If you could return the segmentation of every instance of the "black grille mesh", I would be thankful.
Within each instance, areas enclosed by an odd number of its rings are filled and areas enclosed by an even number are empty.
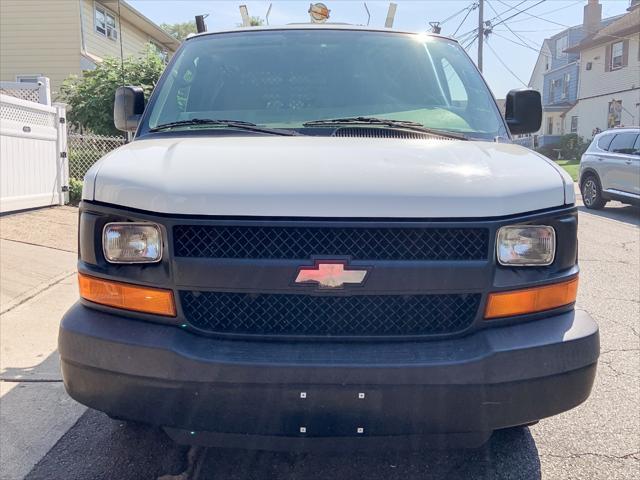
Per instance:
[[[268,335],[367,336],[393,336],[445,334],[461,331],[473,323],[480,301],[480,294],[415,295],[407,296],[385,295],[355,296],[322,296],[279,294],[254,294],[182,291],[180,296],[185,317],[190,324],[202,330],[221,333]]]
[[[307,259],[313,256],[349,256],[354,259],[371,260],[478,260],[487,259],[489,230],[480,228],[397,228],[311,227],[226,226],[204,225],[176,225],[174,229],[174,242],[175,256],[183,257],[275,259]]]

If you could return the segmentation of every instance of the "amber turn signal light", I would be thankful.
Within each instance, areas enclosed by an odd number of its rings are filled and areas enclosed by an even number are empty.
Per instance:
[[[168,316],[176,316],[176,310],[172,291],[106,280],[78,273],[80,296],[88,301],[107,306],[145,313]]]
[[[493,319],[539,312],[556,308],[571,304],[575,302],[578,288],[578,276],[570,280],[559,283],[526,289],[493,293],[489,294],[484,319]]]

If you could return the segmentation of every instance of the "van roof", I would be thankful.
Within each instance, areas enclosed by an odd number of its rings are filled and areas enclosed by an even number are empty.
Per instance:
[[[190,35],[187,39],[209,35],[237,32],[248,32],[287,30],[340,30],[363,31],[409,34],[414,35],[425,35],[439,38],[443,38],[457,42],[456,39],[442,35],[429,32],[419,32],[370,26],[346,24],[344,23],[331,23],[327,22],[322,24],[314,23],[293,23],[285,25],[275,26],[265,26],[239,27]]]

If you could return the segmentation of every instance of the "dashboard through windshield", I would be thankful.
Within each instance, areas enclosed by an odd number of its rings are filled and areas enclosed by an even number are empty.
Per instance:
[[[354,30],[305,29],[287,29],[205,35],[189,39],[176,55],[157,87],[138,134],[158,131],[159,126],[178,123],[172,130],[196,130],[233,127],[199,120],[229,120],[280,129],[294,129],[304,134],[307,122],[343,117],[370,117],[414,122],[428,128],[460,133],[470,137],[491,140],[498,136],[508,136],[504,122],[483,79],[462,48],[455,42],[434,36]]]

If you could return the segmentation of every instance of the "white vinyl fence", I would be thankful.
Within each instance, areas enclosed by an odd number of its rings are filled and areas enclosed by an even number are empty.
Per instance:
[[[65,108],[61,105],[48,105],[0,93],[0,213],[51,205],[64,204],[68,185],[68,171]],[[0,86],[0,91],[7,91],[7,84],[3,82]]]
[[[36,82],[0,82],[0,94],[11,96],[25,100],[50,106],[51,104],[50,79],[46,77],[38,77]]]

